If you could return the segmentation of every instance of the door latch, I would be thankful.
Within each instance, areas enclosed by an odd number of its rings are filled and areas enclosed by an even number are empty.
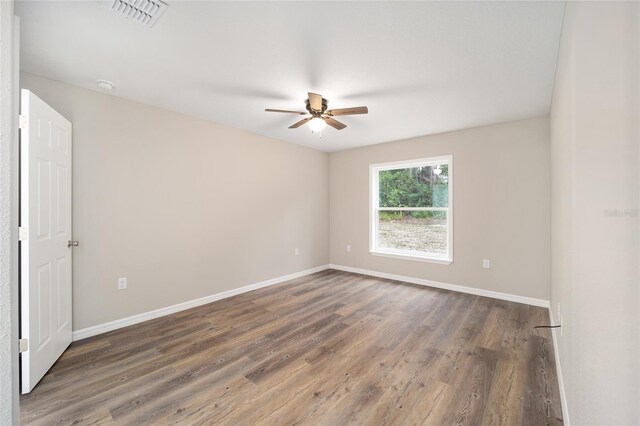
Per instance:
[[[73,241],[69,240],[68,243],[68,247],[75,247],[79,246],[79,241]]]

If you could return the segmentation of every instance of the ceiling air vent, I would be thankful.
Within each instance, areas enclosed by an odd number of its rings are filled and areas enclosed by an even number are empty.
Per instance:
[[[112,4],[112,10],[125,17],[131,19],[147,26],[152,27],[167,8],[168,4],[160,0],[114,0]]]

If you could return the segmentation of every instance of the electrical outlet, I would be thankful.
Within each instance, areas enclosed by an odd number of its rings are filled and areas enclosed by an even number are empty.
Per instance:
[[[490,268],[490,260],[488,259],[483,259],[483,263],[482,264],[483,268],[488,269]]]
[[[121,277],[123,278],[118,278],[117,285],[118,290],[122,290],[127,289],[127,278],[125,277]]]
[[[299,256],[300,252],[299,248],[295,248],[294,252],[295,254],[295,256]]]
[[[346,245],[346,250],[347,252],[351,252],[351,245]]]

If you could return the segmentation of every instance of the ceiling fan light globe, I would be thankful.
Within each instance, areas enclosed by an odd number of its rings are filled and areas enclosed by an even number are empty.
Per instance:
[[[324,129],[326,125],[325,121],[321,118],[320,117],[316,117],[309,121],[309,126],[312,132],[319,132]]]

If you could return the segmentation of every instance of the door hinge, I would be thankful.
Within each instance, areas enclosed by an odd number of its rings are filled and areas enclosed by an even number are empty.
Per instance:
[[[28,117],[25,115],[19,115],[19,129],[22,129],[27,127],[28,125]]]
[[[28,351],[28,339],[20,339],[19,342],[19,352],[22,353]]]
[[[28,239],[28,232],[27,228],[23,227],[19,227],[19,241],[24,241]]]

